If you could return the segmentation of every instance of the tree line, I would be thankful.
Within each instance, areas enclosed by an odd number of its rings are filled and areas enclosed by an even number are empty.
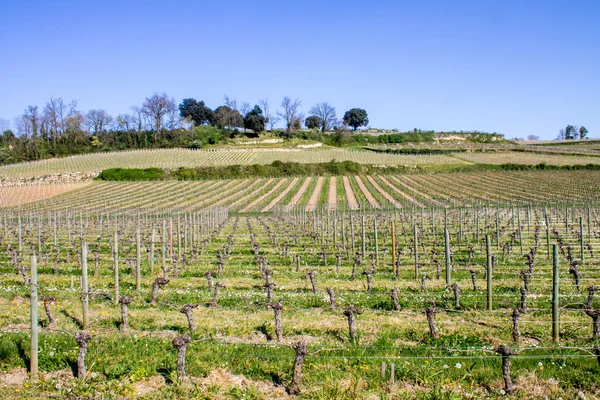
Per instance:
[[[225,95],[223,104],[211,110],[204,102],[191,98],[184,99],[179,105],[165,93],[155,93],[151,96],[147,97],[141,106],[131,106],[131,113],[123,113],[113,117],[104,109],[93,109],[85,113],[78,109],[77,101],[66,102],[62,97],[51,97],[44,107],[33,105],[27,106],[22,114],[15,118],[11,128],[9,121],[0,119],[0,133],[8,132],[18,137],[39,139],[49,142],[55,141],[65,134],[76,131],[83,131],[92,136],[111,131],[152,131],[155,142],[163,131],[207,125],[229,130],[251,130],[255,134],[269,129],[273,130],[279,122],[283,123],[286,131],[301,130],[303,126],[309,129],[319,128],[323,131],[353,128],[355,130],[369,123],[367,112],[359,108],[354,108],[346,112],[340,121],[337,117],[335,108],[327,102],[318,103],[309,110],[307,119],[301,111],[301,101],[285,96],[282,101],[280,110],[273,110],[268,99],[262,99],[252,108],[248,102],[240,102]]]
[[[556,140],[572,140],[587,139],[589,131],[584,126],[580,126],[580,127],[569,124],[564,128],[560,130]]]
[[[252,108],[248,102],[240,102],[228,96],[224,96],[224,104],[212,109],[203,102],[192,98],[185,99],[178,105],[173,98],[164,93],[155,93],[138,106],[132,106],[130,112],[113,116],[103,109],[92,109],[86,112],[81,111],[76,100],[66,101],[60,97],[51,97],[44,106],[30,105],[11,124],[8,120],[0,119],[0,164],[10,163],[92,152],[144,148],[177,147],[198,147],[219,142],[237,135],[256,137],[267,129],[273,130],[281,123],[285,129],[276,132],[280,137],[291,138],[304,127],[314,130],[319,129],[323,132],[356,130],[369,124],[367,112],[357,107],[347,111],[340,121],[337,117],[335,108],[325,101],[310,108],[307,118],[301,110],[301,101],[285,96],[280,104],[280,109],[271,106],[268,99],[262,99]]]

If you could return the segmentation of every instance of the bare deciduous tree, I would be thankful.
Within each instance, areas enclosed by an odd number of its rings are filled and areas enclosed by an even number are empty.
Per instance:
[[[277,114],[273,114],[273,112],[271,109],[270,104],[268,98],[263,98],[265,99],[259,99],[258,103],[262,110],[263,110],[263,114],[266,119],[266,121],[265,121],[269,126],[270,130],[273,130],[274,126],[279,122],[280,118]]]
[[[155,93],[151,96],[146,98],[142,106],[142,112],[150,119],[152,127],[155,142],[156,141],[159,133],[163,130],[164,123],[167,116],[174,111],[178,110],[176,104],[173,98],[169,98],[165,93],[159,94]]]
[[[280,104],[284,111],[278,111],[277,114],[285,121],[286,125],[286,130],[289,132],[295,129],[295,125],[301,125],[302,120],[303,116],[300,111],[301,101],[298,99],[293,100],[287,96],[285,96]]]
[[[320,119],[321,127],[321,131],[324,132],[330,129],[336,123],[337,119],[335,108],[327,102],[322,102],[314,106],[309,110],[309,114],[317,117]]]
[[[49,136],[55,139],[57,138],[67,131],[69,127],[71,127],[82,122],[82,118],[80,118],[80,114],[77,110],[77,101],[74,100],[67,104],[62,98],[51,97],[44,107],[42,120],[45,130]]]
[[[89,110],[85,117],[85,121],[89,131],[96,135],[105,131],[108,126],[112,123],[113,119],[105,110],[99,109],[93,109]]]

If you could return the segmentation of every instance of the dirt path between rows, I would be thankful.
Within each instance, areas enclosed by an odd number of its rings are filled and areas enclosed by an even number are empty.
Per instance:
[[[333,210],[337,209],[337,177],[334,176],[330,178],[327,204],[328,208]]]
[[[360,176],[356,175],[354,177],[359,187],[359,188],[371,206],[375,208],[380,208],[380,204],[378,202],[367,188],[366,186],[360,177]]]
[[[308,201],[306,209],[310,211],[314,210],[316,207],[320,198],[324,182],[324,177],[317,177],[317,182],[313,191]]]
[[[352,188],[349,181],[349,177],[344,175],[342,179],[344,188],[346,195],[347,203],[347,207],[352,210],[358,209],[359,207],[356,197]]]
[[[443,205],[443,203],[436,200],[427,194],[422,192],[411,186],[403,182],[397,177],[391,176],[390,178],[397,184],[401,186],[406,189],[414,192],[420,196],[438,205]],[[422,204],[411,196],[403,192],[402,196],[404,196],[408,199],[414,199],[412,200],[418,204]],[[381,176],[380,178],[390,184],[385,177]]]
[[[260,211],[264,212],[269,211],[283,199],[293,188],[297,183],[299,179],[300,178],[296,177],[290,183],[287,187],[266,206]]]
[[[261,202],[280,188],[287,180],[288,179],[281,179],[279,182],[264,194],[260,196],[251,202],[245,207],[241,210],[241,212],[245,212],[250,211],[253,207]]]
[[[398,201],[389,193],[382,188],[375,180],[372,176],[367,176],[367,179],[380,194],[387,200],[397,208],[402,208],[402,204]]]
[[[392,184],[387,178],[383,176],[379,176],[382,182],[383,182],[392,190],[396,193],[403,197],[403,198],[416,205],[421,207],[425,206],[423,204],[411,196],[405,193]],[[405,186],[403,185],[403,187],[407,187]],[[397,180],[394,181],[397,182]]]
[[[271,178],[266,181],[263,181],[259,188],[244,196],[228,206],[228,207],[232,209],[240,204],[244,202],[248,199],[253,197],[262,190],[269,185],[276,179],[272,178]]]
[[[290,206],[297,205],[309,186],[312,181],[312,177],[307,177],[304,181],[302,185],[299,189],[297,193],[293,196],[289,203]]]

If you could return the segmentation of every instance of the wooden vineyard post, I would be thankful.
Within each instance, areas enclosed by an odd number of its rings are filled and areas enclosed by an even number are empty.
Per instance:
[[[459,247],[462,241],[463,231],[463,224],[462,213],[462,209],[459,209],[459,230],[458,243]]]
[[[500,246],[500,241],[499,224],[499,219],[498,210],[496,210],[496,244],[498,249]]]
[[[163,220],[162,239],[162,266],[163,270],[166,270],[166,224],[166,220]]]
[[[151,275],[154,275],[154,271],[155,253],[156,232],[156,227],[153,223],[151,240],[150,259],[150,263]],[[192,232],[193,234],[193,229]]]
[[[366,242],[365,223],[365,217],[363,213],[362,218],[362,250],[363,256],[366,256]]]
[[[486,245],[487,261],[486,265],[487,271],[486,278],[487,276],[487,308],[490,312],[492,309],[492,261],[490,245],[490,236],[486,234]]]
[[[169,220],[169,249],[170,261],[172,264],[173,260],[174,251],[173,246],[173,220],[171,217]]]
[[[86,241],[82,241],[81,254],[82,278],[82,304],[83,312],[82,329],[87,329],[89,322],[89,304],[88,271],[87,258],[88,249]]]
[[[377,222],[377,217],[375,214],[373,221],[374,234],[375,248],[375,255],[376,265],[379,266],[379,252],[378,241]]]
[[[552,299],[552,334],[554,342],[559,342],[559,274],[558,251],[558,245],[554,244],[553,247],[553,258]]]
[[[21,216],[19,213],[18,218],[18,243],[19,253],[23,252],[22,251],[22,227]]]
[[[354,228],[353,220],[353,216],[354,215],[350,214],[350,227],[352,242],[352,251],[355,252],[356,250],[356,244]]]
[[[119,276],[118,253],[118,231],[115,225],[114,242],[114,248],[113,252],[114,264],[114,304],[118,304],[119,300],[120,293],[119,282]]]
[[[518,212],[518,226],[517,230],[518,232],[519,242],[520,246],[521,254],[523,254],[523,243],[521,229],[521,224],[520,207],[517,208]]]
[[[30,292],[31,326],[31,342],[30,365],[31,378],[36,379],[38,374],[38,287],[37,264],[37,259],[35,253],[31,257],[31,281]]]
[[[587,208],[587,225],[588,237],[591,237],[591,219],[590,210],[590,206],[588,203]]]
[[[580,217],[579,221],[580,223],[580,244],[581,258],[581,262],[584,263],[585,261],[584,242],[584,234],[583,221],[583,217]]]
[[[136,290],[140,292],[141,286],[141,252],[140,233],[140,229],[139,224],[136,231]]]
[[[397,256],[396,251],[396,240],[395,227],[395,223],[393,220],[391,223],[392,247],[392,251],[391,249],[392,255],[392,259],[393,271],[395,275],[397,271],[396,258]]]
[[[549,220],[548,214],[545,215],[546,228],[546,232],[547,248],[547,253],[549,259],[551,255],[550,235],[550,231]]]
[[[418,243],[418,229],[416,225],[414,227],[414,250],[415,270],[415,279],[419,279],[419,264]]]
[[[445,273],[446,279],[446,286],[448,287],[450,286],[451,274],[450,255],[449,236],[449,232],[447,228],[445,230],[445,253],[446,269]]]

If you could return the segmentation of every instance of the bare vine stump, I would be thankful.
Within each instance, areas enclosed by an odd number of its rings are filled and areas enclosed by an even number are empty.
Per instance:
[[[327,290],[330,300],[330,309],[332,309],[332,310],[336,308],[336,299],[334,290],[330,287],[328,287]]]
[[[519,323],[519,318],[520,314],[518,309],[516,308],[515,307],[512,314],[513,328],[512,336],[514,341],[518,342],[520,338]]]
[[[318,290],[317,291],[316,280],[316,271],[312,270],[314,271],[307,271],[306,273],[306,277],[309,278],[310,282],[311,282],[312,288],[313,293],[317,294]]]
[[[207,271],[205,274],[206,278],[207,278],[208,288],[209,290],[213,290],[214,289],[213,276],[211,271]]]
[[[588,287],[588,296],[587,301],[585,307],[587,309],[592,309],[593,298],[596,290],[598,289],[594,286],[596,285],[592,285]]]
[[[220,282],[217,282],[215,285],[214,290],[214,294],[213,298],[208,304],[209,307],[215,307],[218,305],[218,301],[219,293],[221,288],[225,288],[225,285]]]
[[[56,317],[53,314],[50,307],[52,304],[56,304],[56,298],[53,296],[42,296],[41,299],[43,301],[45,310],[47,316],[49,321],[48,328],[52,329],[56,327],[57,321]]]
[[[502,370],[504,381],[504,385],[505,383],[504,389],[507,394],[511,394],[515,389],[513,385],[512,381],[510,377],[510,356],[515,354],[507,345],[501,345],[494,350],[498,353],[502,355]]]
[[[281,302],[277,302],[279,303],[269,303],[270,308],[272,308],[274,312],[275,324],[275,330],[277,339],[280,343],[283,339],[282,327],[281,320],[281,312],[283,308],[283,303]]]
[[[190,336],[186,334],[176,337],[172,341],[172,345],[178,350],[177,361],[177,374],[179,378],[183,378],[186,376],[185,371],[185,359],[187,347],[191,340]]]
[[[161,277],[157,277],[153,283],[152,294],[150,304],[155,304],[157,300],[159,289],[163,288],[168,284],[169,280],[170,279],[165,276]]]
[[[85,331],[80,331],[75,334],[75,339],[79,347],[78,353],[77,364],[77,378],[81,379],[85,378],[86,374],[85,357],[86,356],[88,343],[91,338],[91,334]]]
[[[199,306],[196,304],[186,304],[180,309],[180,313],[182,313],[186,315],[188,321],[188,325],[190,332],[193,332],[196,328],[193,316],[193,309],[197,308]]]
[[[529,291],[529,284],[531,280],[532,276],[532,273],[528,270],[522,270],[521,273],[521,277],[522,275],[525,290]]]
[[[436,308],[434,307],[428,307],[425,311],[426,316],[427,318],[430,331],[430,336],[435,339],[439,339],[439,334],[436,329],[435,326],[434,322],[435,316],[438,312]]]
[[[528,292],[525,288],[520,288],[521,297],[520,304],[520,311],[524,313],[527,312],[527,306],[526,304]]]
[[[120,326],[120,331],[124,332],[129,329],[128,320],[128,307],[133,301],[133,297],[129,297],[122,295],[124,296],[120,296],[119,301],[121,305],[121,312],[122,322]]]
[[[469,271],[471,275],[472,283],[473,287],[473,291],[477,291],[477,287],[476,274],[479,272],[476,270],[470,269]]]
[[[577,290],[578,291],[580,291],[580,274],[577,268],[579,264],[580,263],[576,260],[572,262],[568,272],[573,275],[573,276]]]
[[[300,341],[292,345],[292,347],[295,351],[296,355],[294,364],[293,369],[293,376],[291,384],[286,388],[287,393],[291,395],[299,394],[300,389],[302,374],[302,366],[306,356],[308,354],[307,345],[305,341]]]
[[[275,284],[271,282],[268,282],[263,285],[267,295],[267,307],[270,307],[270,305],[272,301],[273,287],[274,289]]]
[[[457,284],[455,283],[454,282],[451,286],[451,288],[454,294],[455,303],[455,307],[458,308],[460,307],[459,292],[459,288]]]
[[[272,270],[268,268],[264,268],[263,270],[263,274],[267,285],[268,284],[271,283],[271,279],[273,274]]]
[[[354,306],[349,306],[343,313],[348,319],[349,331],[349,335],[352,342],[356,342],[357,336],[355,318],[356,315],[358,315],[362,314],[362,311],[358,309]]]
[[[368,269],[364,271],[363,272],[362,274],[366,276],[367,280],[367,290],[370,291],[372,290],[372,276],[374,272],[374,269]]]
[[[393,303],[394,311],[399,311],[400,309],[398,298],[398,290],[395,288],[393,288],[391,292],[390,296],[392,299]]]
[[[589,309],[584,311],[586,315],[587,315],[592,318],[593,324],[593,337],[596,339],[600,339],[600,310],[589,310]]]

